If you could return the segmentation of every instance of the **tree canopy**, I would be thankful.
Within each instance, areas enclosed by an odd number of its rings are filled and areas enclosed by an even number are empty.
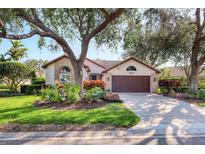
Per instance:
[[[124,35],[124,48],[126,52],[122,55],[125,57],[130,56],[134,56],[139,59],[153,66],[158,66],[170,60],[170,58],[174,57],[183,50],[185,50],[185,43],[189,37],[188,33],[190,32],[190,26],[187,27],[188,22],[191,20],[189,17],[185,16],[187,12],[186,10],[172,9],[143,9],[140,18],[141,23],[133,23],[127,30]]]

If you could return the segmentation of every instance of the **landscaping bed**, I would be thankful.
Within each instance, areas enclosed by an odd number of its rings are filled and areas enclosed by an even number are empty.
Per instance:
[[[201,106],[205,106],[205,100],[201,99],[193,98],[189,97],[187,93],[177,93],[175,98],[189,103]]]
[[[0,132],[37,132],[54,131],[94,131],[111,130],[111,131],[118,130],[125,130],[126,128],[121,127],[117,127],[113,125],[105,124],[65,124],[61,125],[51,124],[44,125],[40,124],[35,125],[25,124],[6,124],[4,125],[0,125]]]
[[[52,109],[63,110],[73,110],[90,109],[99,108],[109,103],[110,103],[112,102],[108,102],[106,101],[101,100],[97,102],[90,102],[90,103],[82,101],[81,102],[69,104],[70,103],[56,102],[42,101],[38,101],[34,102],[34,106],[37,107],[44,107]]]

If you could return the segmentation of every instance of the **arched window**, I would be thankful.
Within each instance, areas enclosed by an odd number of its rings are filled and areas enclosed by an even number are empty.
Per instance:
[[[136,71],[136,67],[132,66],[128,66],[127,69],[127,71]]]
[[[68,67],[64,66],[60,68],[60,83],[71,83],[70,69]]]

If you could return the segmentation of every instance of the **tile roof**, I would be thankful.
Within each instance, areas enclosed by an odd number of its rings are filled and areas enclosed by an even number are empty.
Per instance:
[[[166,67],[162,68],[165,69],[170,70],[170,74],[171,76],[180,77],[185,77],[186,75],[185,76],[185,71],[182,69],[178,67]],[[200,74],[198,75],[202,77],[203,76],[205,76],[205,71],[204,71]]]
[[[101,65],[107,69],[121,62],[122,61],[112,60],[92,60],[95,62]]]

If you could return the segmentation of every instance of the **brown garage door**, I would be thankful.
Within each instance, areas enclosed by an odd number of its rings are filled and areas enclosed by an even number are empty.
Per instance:
[[[112,76],[112,91],[115,92],[150,92],[150,76]]]

